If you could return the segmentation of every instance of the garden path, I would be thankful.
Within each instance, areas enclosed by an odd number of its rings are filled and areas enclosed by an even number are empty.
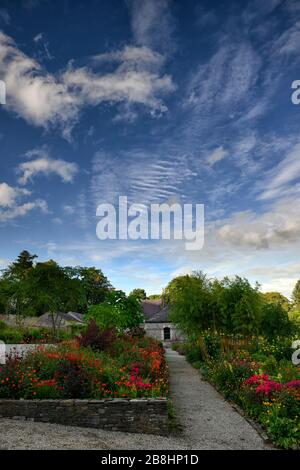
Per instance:
[[[170,349],[166,349],[166,356],[169,364],[172,398],[177,417],[178,416],[183,427],[183,435],[188,444],[191,449],[226,449],[230,450],[259,449],[268,449],[267,444],[252,426],[208,383],[203,380],[199,372],[195,369],[186,361],[185,357]]]

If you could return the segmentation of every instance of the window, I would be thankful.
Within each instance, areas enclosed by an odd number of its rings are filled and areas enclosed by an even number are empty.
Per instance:
[[[165,327],[163,331],[164,333],[164,340],[170,340],[171,338],[171,331],[169,327]]]

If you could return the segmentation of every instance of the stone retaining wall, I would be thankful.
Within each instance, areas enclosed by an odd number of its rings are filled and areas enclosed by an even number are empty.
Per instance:
[[[0,417],[28,419],[35,421],[54,423],[73,426],[78,426],[105,429],[115,431],[121,431],[135,433],[142,433],[164,435],[168,434],[168,420],[167,399],[121,399],[99,400],[20,400],[0,399]]]

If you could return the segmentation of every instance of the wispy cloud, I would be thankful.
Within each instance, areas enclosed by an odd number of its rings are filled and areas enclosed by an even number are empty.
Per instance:
[[[131,203],[139,203],[148,204],[153,202],[166,201],[171,197],[179,194],[184,195],[182,184],[187,182],[193,174],[189,164],[186,160],[185,156],[176,152],[173,154],[165,141],[159,147],[144,149],[136,148],[129,151],[114,155],[100,151],[96,153],[93,159],[92,174],[90,190],[93,202],[96,205],[102,202],[116,202],[119,195],[127,195]]]
[[[9,25],[11,20],[11,18],[9,12],[4,8],[0,8],[0,21],[1,23],[1,19],[6,25]]]
[[[58,159],[51,159],[44,149],[36,149],[27,153],[26,156],[31,158],[37,155],[37,158],[32,159],[29,161],[24,162],[19,165],[17,169],[18,173],[21,175],[18,180],[19,184],[25,185],[30,181],[37,175],[41,174],[45,176],[48,176],[53,174],[59,176],[63,182],[67,183],[72,182],[74,178],[78,171],[78,165],[73,162],[68,162],[64,160]]]
[[[262,183],[258,183],[258,188],[262,189],[258,197],[259,199],[264,200],[277,198],[282,196],[286,191],[298,192],[298,188],[297,185],[292,186],[300,177],[300,143],[298,143],[289,150],[284,158],[273,168],[267,173]]]
[[[32,194],[29,191],[25,189],[17,188],[10,186],[6,183],[0,183],[0,206],[3,207],[11,207],[15,205],[16,201],[20,196],[28,195]]]
[[[131,14],[131,24],[134,37],[136,44],[143,46],[146,46],[155,50],[166,52],[174,51],[175,46],[175,41],[172,35],[175,25],[174,19],[172,15],[171,8],[173,2],[170,0],[127,0]]]
[[[48,212],[47,202],[41,199],[37,199],[33,201],[22,203],[19,201],[22,199],[29,196],[31,192],[27,190],[15,187],[10,186],[6,183],[0,183],[0,222],[6,222],[24,216],[29,212],[35,209],[38,209],[44,213]]]
[[[281,35],[278,40],[274,44],[274,52],[284,55],[298,54],[299,50],[300,34],[300,21],[298,21]]]
[[[46,72],[37,61],[24,54],[17,46],[12,38],[0,32],[0,73],[7,85],[7,108],[13,111],[34,125],[47,128],[51,126],[60,126],[66,137],[70,139],[70,132],[77,121],[81,110],[85,107],[93,107],[103,102],[112,103],[126,103],[142,105],[149,109],[153,115],[159,115],[167,110],[160,97],[175,90],[172,78],[168,75],[160,75],[157,69],[157,63],[159,56],[144,48],[140,51],[136,48],[126,49],[113,59],[121,63],[114,72],[108,73],[95,72],[89,67],[77,68],[71,64],[61,73],[55,75]],[[156,71],[149,70],[148,64],[156,60]],[[137,60],[141,67],[136,67]]]
[[[252,47],[250,43],[243,42],[239,45],[228,42],[228,37],[224,45],[222,45],[208,63],[203,65],[201,64],[191,78],[188,89],[187,103],[196,108],[204,114],[210,111],[223,108],[223,113],[227,112],[227,108],[229,105],[233,112],[237,104],[246,103],[249,99],[249,92],[255,84],[258,77],[258,72],[261,66],[261,61],[259,57]],[[218,86],[222,82],[222,87]]]
[[[225,147],[221,146],[212,151],[207,157],[207,160],[208,164],[213,166],[216,163],[220,161],[225,158],[228,153],[224,148]]]

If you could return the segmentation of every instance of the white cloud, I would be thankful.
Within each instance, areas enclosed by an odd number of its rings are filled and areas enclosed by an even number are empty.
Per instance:
[[[133,33],[135,40],[138,45],[146,46],[158,50],[163,50],[167,52],[174,50],[174,40],[172,40],[172,33],[174,29],[174,20],[171,13],[170,6],[170,0],[129,0],[128,2],[131,14],[131,24]]]
[[[299,50],[300,34],[300,21],[297,21],[292,27],[284,32],[274,44],[274,52],[285,55],[298,54]]]
[[[242,16],[246,23],[250,24],[254,22],[255,20],[262,19],[263,16],[268,15],[281,4],[284,0],[264,0],[263,2],[260,0],[253,0],[249,2],[247,7],[244,11]]]
[[[222,109],[224,114],[224,106],[230,106],[232,114],[233,110],[232,107],[238,103],[249,101],[249,92],[254,85],[258,77],[258,72],[261,66],[261,60],[249,43],[243,42],[239,44],[228,43],[228,38],[224,38],[223,44],[206,64],[201,64],[191,78],[188,88],[188,97],[186,103],[198,108],[201,113],[213,110]]]
[[[97,205],[104,200],[108,202],[115,202],[119,195],[127,195],[130,203],[142,203],[146,204],[165,201],[175,195],[182,194],[182,186],[187,183],[192,174],[189,168],[184,155],[177,156],[173,157],[170,152],[170,147],[165,143],[161,143],[158,148],[145,151],[137,148],[133,148],[129,151],[114,155],[110,153],[105,153],[100,151],[96,153],[93,159],[92,176],[90,186],[90,190],[93,202]]]
[[[215,10],[207,10],[202,6],[199,3],[196,7],[196,12],[195,10],[196,16],[196,23],[198,27],[204,28],[213,26],[217,24],[218,20],[218,18]]]
[[[39,209],[42,213],[47,213],[47,203],[43,200],[37,200],[32,202],[28,202],[5,211],[0,211],[0,222],[6,222],[10,220],[16,219],[16,218],[25,216],[29,212],[35,209]]]
[[[0,32],[0,75],[6,83],[7,93],[7,104],[6,109],[10,109],[30,123],[47,128],[51,126],[60,126],[66,138],[70,138],[71,129],[77,121],[81,110],[87,106],[95,106],[103,102],[115,103],[126,102],[130,104],[141,104],[149,108],[153,114],[165,112],[166,108],[159,95],[169,93],[175,89],[172,79],[169,75],[159,75],[158,68],[163,62],[162,57],[146,48],[128,47],[122,51],[112,54],[98,56],[98,62],[105,59],[114,60],[120,63],[114,72],[108,73],[95,72],[89,67],[77,68],[70,64],[64,72],[55,75],[47,73],[36,60],[29,57],[19,50],[12,38]],[[148,69],[155,66],[155,70]]]
[[[298,281],[299,277],[289,278],[285,278],[281,277],[283,278],[273,279],[261,283],[261,288],[262,292],[274,292],[272,291],[280,292],[287,297],[291,297],[292,293],[297,281]]]
[[[61,178],[63,182],[72,182],[74,178],[78,171],[78,164],[59,159],[53,159],[49,157],[44,149],[38,149],[30,152],[27,152],[27,156],[33,157],[32,156],[36,155],[39,157],[32,160],[24,162],[19,165],[17,170],[21,175],[18,180],[20,184],[24,185],[33,179],[36,175],[41,174],[48,176],[52,174],[56,174]]]
[[[0,183],[0,222],[4,222],[15,219],[21,216],[25,216],[26,214],[34,209],[38,209],[44,213],[48,212],[48,209],[46,201],[39,199],[33,201],[20,204],[19,200],[25,196],[29,196],[31,192],[27,190],[13,187],[10,186],[6,183]]]
[[[6,84],[7,94],[7,108],[12,110],[32,124],[39,126],[47,127],[54,124],[59,124],[65,129],[76,121],[78,113],[78,107],[76,97],[70,95],[65,85],[61,83],[53,76],[45,72],[38,63],[21,52],[11,38],[0,31],[0,73]]]
[[[269,210],[259,214],[249,211],[236,213],[233,217],[222,224],[218,230],[218,236],[220,240],[235,247],[243,249],[247,247],[257,250],[288,246],[297,243],[300,238],[300,200],[286,199],[277,202]]]
[[[65,214],[70,215],[74,214],[75,210],[76,209],[72,206],[68,205],[63,205],[63,210]]]
[[[52,222],[56,225],[62,225],[63,223],[62,219],[58,217],[56,217],[52,219]]]
[[[33,41],[37,43],[43,40],[44,36],[44,34],[42,33],[38,33],[33,39]]]
[[[12,207],[15,203],[17,198],[22,195],[28,195],[31,193],[30,192],[24,189],[16,188],[10,186],[6,183],[0,183],[0,206],[3,207]]]
[[[11,21],[11,19],[10,15],[6,9],[2,8],[0,8],[0,20],[4,20],[2,21],[7,25],[9,25]]]
[[[85,104],[96,105],[106,101],[118,103],[123,102],[128,102],[132,104],[141,104],[149,107],[153,115],[162,113],[166,111],[166,107],[158,96],[160,94],[165,94],[174,91],[175,87],[170,76],[166,75],[160,77],[155,73],[151,73],[147,71],[131,70],[124,70],[120,69],[111,74],[101,75],[95,74],[87,68],[69,69],[63,76],[63,80],[72,94],[79,96]]]
[[[207,156],[207,160],[208,164],[213,166],[216,163],[222,160],[228,153],[224,148],[225,147],[222,146],[218,147],[211,153]]]
[[[165,60],[165,59],[160,53],[156,52],[145,46],[138,47],[136,46],[125,46],[123,50],[109,52],[93,56],[90,59],[93,64],[101,64],[107,62],[113,62],[122,63],[122,69],[129,69],[134,66],[141,69],[147,67],[153,67],[158,68],[162,66]]]
[[[267,173],[265,179],[257,186],[262,190],[257,199],[266,200],[282,196],[287,191],[297,191],[297,185],[292,186],[290,185],[300,177],[300,143],[297,143],[288,151],[286,156],[280,161],[280,163]]]

